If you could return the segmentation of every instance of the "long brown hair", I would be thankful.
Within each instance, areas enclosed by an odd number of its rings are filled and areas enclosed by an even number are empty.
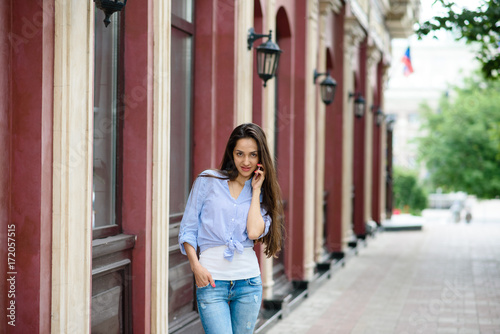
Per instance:
[[[236,179],[238,175],[238,170],[234,163],[233,152],[238,140],[245,138],[252,138],[257,142],[259,160],[263,167],[265,172],[265,178],[262,187],[262,204],[267,213],[272,219],[269,231],[264,237],[257,241],[262,242],[265,246],[264,252],[267,257],[276,257],[282,246],[282,237],[284,228],[283,219],[284,216],[283,211],[280,187],[279,186],[273,160],[269,151],[265,134],[261,127],[252,123],[245,123],[236,127],[231,134],[228,140],[223,158],[219,169],[232,181]]]

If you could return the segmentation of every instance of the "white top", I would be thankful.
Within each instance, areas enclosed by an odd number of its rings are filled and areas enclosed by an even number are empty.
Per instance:
[[[232,261],[227,260],[223,255],[226,248],[226,246],[215,246],[217,247],[212,247],[205,250],[200,254],[200,264],[209,271],[214,280],[238,280],[252,278],[260,275],[260,270],[256,254],[253,248],[245,247],[242,254],[235,252]]]

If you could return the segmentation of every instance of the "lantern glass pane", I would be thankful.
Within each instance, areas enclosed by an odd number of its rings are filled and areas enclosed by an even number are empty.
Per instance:
[[[335,87],[329,86],[327,86],[325,90],[326,90],[326,95],[331,99],[329,100],[333,100],[333,97],[335,93]]]
[[[264,71],[265,74],[272,75],[274,70],[274,68],[275,54],[268,54],[270,53],[266,54],[265,62]]]
[[[257,72],[261,78],[265,77],[269,78],[273,77],[276,70],[277,64],[277,60],[280,54],[274,53],[267,53],[261,50],[257,50]]]
[[[259,50],[257,53],[257,64],[258,68],[257,68],[259,76],[261,77],[263,76],[267,76],[268,72],[267,67],[268,69],[268,62],[269,64],[268,56],[267,54]]]
[[[279,61],[279,60],[281,53],[278,52],[273,55],[273,69],[271,73],[274,76],[276,72]]]
[[[384,114],[382,113],[378,113],[377,116],[377,124],[379,125],[383,122],[384,118]]]
[[[327,85],[322,85],[321,88],[321,94],[323,102],[327,104],[331,103],[333,101],[335,93],[335,86]]]
[[[363,116],[364,112],[364,104],[362,103],[357,103],[355,104],[356,116],[361,117]]]
[[[263,53],[257,51],[257,56],[256,54],[257,60],[257,70],[258,74],[264,73],[263,72],[264,61],[264,57],[265,57]]]

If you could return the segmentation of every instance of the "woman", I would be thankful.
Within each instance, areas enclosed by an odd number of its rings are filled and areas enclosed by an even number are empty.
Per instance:
[[[265,246],[264,252],[268,257],[275,256],[281,248],[283,218],[279,186],[263,129],[254,124],[246,123],[235,128],[229,138],[221,165],[220,170],[207,170],[201,173],[195,182],[189,196],[179,233],[179,242],[182,254],[187,255],[195,278],[198,308],[203,327],[207,334],[244,333],[252,333],[260,310],[262,295],[262,284],[259,265],[253,248],[254,242],[262,242]],[[198,260],[197,251],[200,247],[200,257]]]

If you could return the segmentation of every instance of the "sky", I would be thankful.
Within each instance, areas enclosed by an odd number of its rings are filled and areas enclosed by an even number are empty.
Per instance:
[[[485,1],[481,0],[454,0],[453,2],[458,6],[462,7],[469,8],[469,9],[478,7],[482,3]],[[437,1],[435,0],[421,0],[422,8],[423,10],[427,10],[427,13],[430,13],[432,4]],[[441,5],[437,4],[433,6],[433,10],[436,10],[437,7]]]
[[[435,16],[441,15],[445,15],[446,11],[439,3],[434,4],[437,0],[421,0],[420,23],[428,20]],[[457,9],[466,8],[471,10],[475,10],[485,2],[485,0],[454,0]],[[452,39],[450,32],[440,31],[435,34],[440,38]],[[413,36],[410,38],[416,40],[416,36]]]
[[[421,20],[427,20],[432,17],[438,15],[436,14],[444,13],[443,8],[439,4],[431,5],[437,0],[421,0]],[[479,7],[485,0],[453,0],[458,7],[470,9],[475,9]]]

